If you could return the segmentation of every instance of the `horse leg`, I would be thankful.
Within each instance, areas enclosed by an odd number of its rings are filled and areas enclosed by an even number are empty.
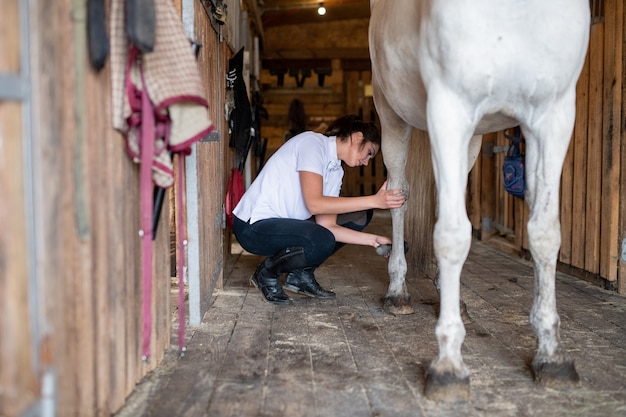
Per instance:
[[[387,189],[403,189],[408,195],[408,185],[405,172],[407,154],[412,128],[400,119],[391,109],[386,102],[382,94],[376,94],[376,104],[381,124],[382,144],[382,152],[388,175]],[[383,299],[383,307],[386,312],[395,315],[406,315],[414,312],[406,285],[405,279],[407,271],[407,264],[404,249],[404,218],[406,210],[406,203],[401,208],[391,209],[392,223],[392,250],[388,263],[388,271],[390,280],[387,292]]]
[[[473,135],[470,141],[468,153],[468,175],[477,160],[480,153],[482,142],[482,135]],[[464,323],[468,323],[472,321],[467,308],[466,304],[461,297],[460,301],[460,305],[461,313]],[[439,295],[440,293],[440,282],[438,274],[435,277],[434,284]]]
[[[467,173],[468,175],[478,158],[480,151],[482,143],[482,135],[474,135],[471,139],[469,144],[468,153],[468,169]]]
[[[535,381],[546,386],[576,384],[579,380],[573,361],[568,360],[561,346],[559,337],[560,321],[556,306],[555,281],[555,272],[558,253],[561,241],[559,214],[559,190],[562,166],[567,150],[573,127],[575,111],[574,106],[575,99],[572,94],[561,101],[554,104],[550,110],[543,112],[540,123],[524,130],[526,141],[526,167],[527,187],[526,200],[530,208],[530,215],[527,227],[530,249],[534,263],[534,299],[530,315],[530,321],[538,339],[538,350],[532,364]]]
[[[465,191],[469,166],[468,161],[468,148],[473,129],[469,122],[469,118],[454,94],[446,89],[436,87],[429,91],[428,112],[428,123],[438,198],[437,211],[438,216],[434,232],[434,250],[439,269],[440,289],[440,313],[436,329],[439,351],[437,359],[432,363],[427,373],[425,394],[431,399],[449,401],[463,401],[469,399],[469,373],[462,359],[461,348],[465,335],[465,330],[460,312],[460,274],[471,245],[471,225],[467,216],[465,204]]]

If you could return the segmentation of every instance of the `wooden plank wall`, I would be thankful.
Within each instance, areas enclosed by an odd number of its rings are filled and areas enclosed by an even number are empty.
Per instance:
[[[142,320],[140,223],[139,218],[139,167],[127,156],[123,137],[112,128],[110,60],[98,74],[89,66],[86,36],[86,2],[65,1],[29,3],[30,51],[19,36],[19,0],[5,1],[0,18],[0,52],[0,72],[18,74],[20,53],[31,56],[31,84],[23,90],[32,92],[32,149],[27,147],[22,126],[23,104],[14,100],[0,100],[0,143],[4,151],[0,157],[0,189],[4,197],[0,212],[0,226],[4,231],[0,243],[0,396],[0,415],[7,417],[37,414],[44,374],[53,378],[55,415],[66,417],[108,416],[120,408],[139,380],[158,365],[170,345],[172,310],[170,305],[169,198],[165,199],[154,247],[153,268],[151,357],[148,365],[141,361]],[[196,156],[201,160],[202,201],[206,222],[202,227],[202,273],[206,275],[206,288],[214,282],[223,258],[221,243],[220,197],[222,141],[200,145]],[[224,58],[229,53],[212,28],[206,27],[201,32],[203,78],[207,92],[214,93],[218,78],[225,77],[223,61],[219,75],[213,63],[217,47]],[[34,218],[27,218],[25,182],[34,184]],[[211,120],[219,120],[217,97],[209,94]],[[38,288],[29,287],[29,275],[34,275]],[[33,240],[28,232],[28,224],[36,224]],[[34,163],[32,169],[23,162],[30,157]],[[104,2],[109,11],[111,0]]]
[[[561,222],[562,242],[559,260],[561,268],[600,285],[626,294],[626,268],[621,256],[622,242],[626,235],[626,189],[623,184],[626,177],[626,148],[622,145],[626,123],[624,119],[624,43],[626,39],[624,24],[624,6],[622,0],[604,0],[602,14],[594,18],[590,30],[590,43],[584,67],[577,85],[577,117],[570,147],[564,164],[561,189]],[[483,154],[470,176],[470,210],[473,227],[483,239],[499,234],[511,242],[510,249],[521,251],[528,250],[526,231],[528,208],[524,202],[505,193],[501,181],[502,153],[493,158],[486,154],[483,146]],[[491,143],[497,146],[508,145],[501,132],[484,136],[483,143]],[[485,219],[493,219],[494,228],[485,227]],[[487,190],[492,186],[496,195]]]
[[[590,30],[589,50],[583,71],[577,86],[577,120],[564,171],[561,190],[562,209],[561,216],[563,243],[559,261],[563,264],[581,270],[588,276],[601,278],[605,287],[617,289],[618,266],[621,247],[619,225],[620,211],[626,212],[619,194],[621,167],[621,140],[624,130],[620,128],[622,117],[622,93],[624,74],[623,65],[624,17],[623,2],[619,0],[604,0],[604,14],[593,21]]]
[[[150,363],[146,365],[141,360],[142,317],[141,312],[141,248],[139,236],[139,196],[138,167],[126,154],[122,136],[112,129],[109,64],[98,74],[88,66],[85,36],[86,25],[84,5],[67,0],[53,3],[37,3],[31,24],[36,47],[32,54],[38,58],[32,72],[37,82],[37,121],[40,125],[38,159],[41,177],[34,180],[39,182],[41,211],[45,228],[42,232],[46,312],[51,321],[48,337],[53,348],[52,365],[57,373],[57,415],[70,416],[107,415],[121,406],[138,381],[161,360],[170,340],[170,275],[167,216],[162,216],[160,230],[154,243],[152,310],[153,320]],[[162,213],[169,211],[166,203]]]
[[[626,201],[626,145],[623,144],[626,133],[626,85],[623,83],[626,76],[622,76],[622,93],[620,109],[621,113],[618,124],[616,122],[615,128],[619,133],[619,141],[622,145],[619,159],[621,167],[620,180],[620,187],[619,191],[620,195],[619,201],[622,202]],[[623,252],[625,247],[621,246],[622,253],[618,265],[618,291],[623,294],[626,294],[626,260]],[[622,6],[622,21],[621,42],[622,48],[621,52],[622,64],[622,73],[626,73],[626,8]],[[619,241],[623,246],[626,239],[626,204],[621,203],[619,209]],[[619,48],[620,41],[616,39],[617,48]],[[619,31],[615,30],[617,34],[619,40]],[[619,12],[619,7],[616,11],[616,16]]]
[[[200,72],[209,104],[209,116],[221,138],[219,142],[201,142],[197,144],[196,154],[191,156],[196,158],[198,174],[198,186],[199,212],[201,221],[199,225],[200,239],[199,245],[201,253],[200,278],[201,310],[205,312],[213,289],[222,285],[223,271],[223,261],[225,256],[223,220],[221,216],[224,212],[223,203],[228,178],[227,173],[232,163],[227,163],[227,156],[230,151],[228,147],[228,127],[223,115],[223,103],[225,95],[225,76],[232,53],[226,42],[220,42],[209,16],[210,10],[206,9],[204,3],[198,0],[195,6],[195,40],[202,45],[198,59]]]
[[[0,99],[0,191],[2,202],[0,209],[0,227],[3,232],[0,237],[0,416],[20,415],[38,402],[40,389],[34,361],[33,335],[28,324],[32,323],[29,308],[28,288],[29,284],[29,266],[32,259],[28,256],[26,190],[24,173],[27,169],[24,156],[26,145],[19,139],[23,136],[22,119],[25,111],[23,102],[19,99]],[[22,42],[20,38],[19,1],[14,0],[3,3],[3,10],[0,16],[0,74],[20,79]]]
[[[268,139],[268,148],[267,157],[271,156],[274,151],[284,143],[285,134],[290,128],[288,112],[292,100],[298,99],[303,103],[307,122],[307,129],[319,131],[324,130],[324,124],[328,124],[340,115],[346,112],[345,94],[343,90],[343,71],[340,60],[332,60],[331,75],[325,77],[324,86],[319,86],[315,74],[310,78],[306,78],[302,87],[297,87],[295,78],[285,74],[283,86],[278,86],[277,76],[272,75],[266,67],[261,70],[260,79],[263,91],[264,106],[268,114],[268,120],[262,120],[262,136]]]

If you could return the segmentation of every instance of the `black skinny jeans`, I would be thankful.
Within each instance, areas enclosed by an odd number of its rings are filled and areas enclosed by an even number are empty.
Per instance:
[[[336,242],[333,234],[327,229],[311,220],[302,220],[274,218],[261,220],[251,224],[234,217],[233,231],[240,245],[247,251],[256,255],[265,256],[271,256],[288,247],[303,247],[307,265],[304,266],[317,268],[329,257],[346,244]],[[338,215],[337,224],[361,232],[371,221],[373,214],[372,209],[361,212]]]

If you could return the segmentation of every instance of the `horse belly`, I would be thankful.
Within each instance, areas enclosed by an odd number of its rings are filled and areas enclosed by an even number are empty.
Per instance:
[[[420,69],[419,54],[420,48],[415,44],[420,42],[417,26],[404,27],[404,17],[419,14],[420,2],[405,2],[401,5],[391,2],[387,3],[383,0],[377,0],[370,21],[369,34],[369,41],[372,69],[372,81],[374,85],[374,96],[377,108],[382,105],[388,106],[399,117],[407,124],[421,129],[426,130],[426,90]],[[384,96],[385,100],[376,100],[376,96]],[[394,22],[403,24],[396,26]]]
[[[477,133],[484,133],[509,127],[518,119],[571,88],[580,71],[584,58],[580,52],[587,41],[588,14],[584,7],[571,7],[571,0],[556,0],[549,2],[530,0],[523,10],[511,10],[511,3],[491,0],[477,0],[470,2],[454,0],[425,0],[417,2],[410,0],[376,0],[370,21],[370,49],[372,56],[373,81],[380,94],[384,94],[388,106],[408,124],[426,130],[426,103],[429,90],[435,86],[456,94],[477,127]],[[556,12],[570,16],[559,19],[552,18]]]

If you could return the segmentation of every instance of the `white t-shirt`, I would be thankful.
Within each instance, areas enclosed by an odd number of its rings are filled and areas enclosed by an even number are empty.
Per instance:
[[[266,163],[256,178],[245,193],[233,212],[239,219],[253,223],[259,220],[271,218],[286,218],[304,220],[310,218],[312,214],[307,210],[301,191],[299,172],[304,171],[316,173],[323,177],[323,196],[339,196],[344,172],[340,161],[337,157],[336,136],[328,137],[322,134],[306,131],[290,139],[278,149]]]

